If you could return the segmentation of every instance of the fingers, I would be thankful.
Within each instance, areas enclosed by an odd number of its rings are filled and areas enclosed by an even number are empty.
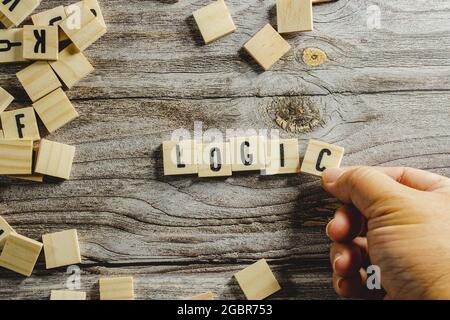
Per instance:
[[[366,283],[367,279],[367,273],[362,269],[356,274],[351,277],[345,278],[341,277],[335,273],[333,273],[333,287],[335,291],[340,297],[347,298],[372,299],[382,299],[386,296],[386,292],[383,290],[369,290]]]
[[[332,241],[337,242],[346,242],[350,241],[356,237],[361,234],[362,231],[365,224],[365,220],[361,214],[354,206],[350,205],[344,205],[336,210],[334,217],[328,224],[326,228],[326,234]]]
[[[353,243],[343,244],[337,243],[333,243],[331,249],[330,256],[330,260],[332,264],[334,272],[338,275],[342,277],[351,277],[358,273],[362,266],[362,262],[361,251],[357,245]]]

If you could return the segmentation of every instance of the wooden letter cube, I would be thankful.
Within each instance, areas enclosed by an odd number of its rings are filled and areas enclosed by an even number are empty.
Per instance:
[[[302,172],[318,176],[322,176],[323,171],[329,168],[336,168],[340,167],[341,162],[343,158],[344,152],[344,148],[335,145],[329,144],[316,140],[311,139],[308,144],[301,168],[301,172]]]
[[[266,70],[270,69],[277,61],[291,49],[291,47],[288,42],[283,39],[278,33],[269,23],[263,29],[259,31],[256,35],[245,44],[244,47],[249,54]]]
[[[2,0],[0,3],[0,11],[10,22],[16,26],[20,25],[26,18],[28,16],[37,8],[40,3],[40,0]]]
[[[312,4],[311,0],[277,0],[277,15],[278,33],[285,33],[305,31],[313,31],[313,21]]]
[[[14,229],[5,221],[5,219],[0,216],[0,252],[3,248],[7,238],[11,233],[15,233]]]
[[[214,294],[212,292],[209,292],[205,293],[190,297],[184,300],[195,300],[199,301],[204,300],[214,300]]]
[[[240,171],[263,170],[266,164],[265,145],[266,141],[265,137],[261,136],[253,136],[249,137],[236,137],[230,138],[231,154],[232,171]]]
[[[187,140],[183,141],[169,141],[163,142],[163,155],[164,171],[164,175],[173,175],[194,174],[198,174],[198,164],[197,160],[198,154],[198,146],[194,140]]]
[[[41,12],[37,14],[32,15],[31,18],[34,25],[39,26],[58,26],[67,18],[66,13],[64,6],[59,6],[52,9]],[[68,39],[62,30],[59,30],[59,41],[66,40]]]
[[[23,28],[23,50],[24,58],[28,60],[58,60],[59,45],[58,28],[57,26],[43,26],[25,25]]]
[[[20,62],[25,61],[23,54],[23,28],[15,28],[17,29],[0,30],[0,63],[7,63]]]
[[[15,233],[11,233],[7,238],[7,239],[0,257],[0,266],[23,275],[26,276],[30,276],[33,270],[42,248],[42,243],[36,241]]]
[[[211,177],[230,176],[232,175],[230,143],[219,143],[214,142],[210,143],[203,143],[199,148],[200,156],[199,154],[198,177]]]
[[[13,22],[11,21],[4,15],[0,12],[0,22],[6,29],[10,29],[14,27],[15,26]]]
[[[120,277],[118,278],[103,278],[99,280],[100,296],[100,300],[134,300],[133,277]]]
[[[261,300],[266,298],[281,289],[280,285],[274,276],[270,268],[265,259],[263,259],[249,266],[243,270],[235,274],[235,277],[238,283],[245,295],[248,300]]]
[[[61,84],[57,77],[48,63],[43,61],[37,61],[24,69],[18,72],[16,75],[18,79],[24,88],[30,98],[33,103],[56,89],[61,87]]]
[[[63,90],[59,88],[36,102],[32,105],[44,124],[48,131],[51,133],[55,131],[79,116],[77,112]]]
[[[50,65],[55,72],[63,82],[69,89],[73,87],[76,83],[93,71],[94,69],[93,67],[86,57],[72,44],[59,53],[59,57],[58,61],[49,62]]]
[[[77,291],[65,290],[52,290],[51,293],[50,300],[86,300],[86,292]]]
[[[84,0],[74,4],[81,8],[83,6],[91,11],[95,17],[97,17],[100,23],[106,28],[106,24],[99,4],[97,0]]]
[[[235,31],[236,28],[226,5],[223,0],[218,0],[194,12],[193,15],[196,22],[204,40],[206,44],[210,43]]]
[[[11,103],[14,99],[15,98],[4,89],[0,87],[0,113],[2,113]]]
[[[267,152],[265,173],[266,175],[281,174],[285,174],[300,173],[300,159],[298,141],[297,139],[274,139],[272,140],[268,140],[266,146]]]
[[[37,122],[34,110],[31,106],[26,108],[18,109],[12,111],[4,112],[0,114],[5,139],[9,139],[11,140],[15,139],[38,140],[40,139],[40,136],[37,124]]]
[[[37,173],[68,180],[70,176],[73,160],[75,153],[75,147],[60,143],[54,142],[48,140],[42,139],[40,144],[35,171]]]
[[[44,251],[46,262],[46,268],[49,269],[64,266],[81,263],[81,258],[79,245],[78,241],[77,230],[74,229],[50,234],[46,234],[42,236]]]
[[[0,140],[0,174],[4,175],[13,174],[31,174],[32,172],[33,144],[33,140],[6,140],[2,139],[4,140]]]

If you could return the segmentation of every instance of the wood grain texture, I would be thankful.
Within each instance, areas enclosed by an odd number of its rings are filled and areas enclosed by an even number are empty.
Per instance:
[[[337,298],[332,289],[325,225],[338,204],[321,190],[319,179],[307,175],[261,176],[256,173],[235,174],[226,178],[200,179],[194,176],[163,177],[161,142],[169,139],[172,131],[182,127],[193,131],[194,121],[203,121],[203,129],[280,128],[277,123],[283,123],[282,138],[298,138],[302,154],[309,138],[314,138],[336,144],[347,149],[342,165],[408,165],[450,176],[450,107],[450,45],[448,17],[450,5],[449,1],[433,1],[426,4],[404,0],[392,1],[345,0],[313,6],[315,31],[286,37],[293,49],[269,71],[264,73],[250,57],[241,50],[243,44],[268,22],[276,24],[274,1],[226,1],[238,31],[206,47],[190,13],[210,2],[206,0],[103,1],[101,5],[109,32],[84,52],[96,70],[67,93],[81,117],[49,136],[41,125],[41,134],[51,140],[76,146],[77,150],[71,179],[61,184],[40,184],[2,179],[0,189],[0,213],[16,231],[37,240],[45,233],[74,228],[78,230],[82,259],[81,290],[86,291],[89,299],[98,299],[98,278],[103,277],[134,276],[136,299],[166,299],[192,296],[201,292],[212,291],[217,299],[245,298],[231,275],[259,259],[266,258],[283,289],[270,298],[306,299]],[[68,276],[63,268],[46,270],[42,254],[31,278],[24,279],[6,270],[0,270],[0,298],[10,299],[49,298],[51,290],[64,289]],[[13,74],[25,65],[1,65],[0,85],[16,97],[13,108],[29,106],[30,102]],[[309,47],[321,48],[329,59],[316,68],[303,63],[302,54]],[[381,30],[369,30],[366,25],[367,6],[377,4],[382,12]],[[290,105],[320,121],[307,122],[303,116],[276,122],[281,110]],[[39,9],[48,9],[64,3],[44,0]]]

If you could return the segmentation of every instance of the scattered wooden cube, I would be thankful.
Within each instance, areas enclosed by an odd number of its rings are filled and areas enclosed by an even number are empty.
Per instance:
[[[51,293],[50,300],[86,300],[86,292],[67,290],[51,290]]]
[[[6,29],[10,29],[14,27],[15,26],[13,22],[11,21],[4,15],[0,12],[0,22]]]
[[[199,146],[199,150],[200,154],[198,158],[198,177],[211,177],[230,176],[232,175],[231,158],[231,150],[230,143],[225,143],[213,142],[211,143],[204,143]]]
[[[68,98],[62,89],[58,87],[58,89],[52,92],[39,100],[33,104],[33,106],[42,121],[49,132],[51,133],[55,131],[79,116],[77,112]]]
[[[37,61],[24,69],[18,72],[16,75],[19,81],[22,85],[33,103],[56,89],[61,87],[61,84],[57,77],[48,63],[44,61]]]
[[[318,176],[322,176],[323,171],[329,168],[336,168],[340,167],[341,162],[343,158],[344,152],[344,148],[334,145],[311,139],[308,144],[301,168],[301,172],[307,173]]]
[[[190,297],[185,300],[195,300],[199,301],[204,300],[214,300],[214,294],[212,292],[209,292],[205,293]]]
[[[265,137],[261,136],[252,136],[250,137],[236,137],[230,138],[231,156],[232,171],[240,171],[263,170],[266,165],[266,154],[265,147],[266,141]]]
[[[0,87],[0,113],[1,113],[11,104],[14,99],[15,98],[4,89]]]
[[[40,0],[4,0],[0,2],[0,12],[12,23],[16,26],[20,25],[38,6],[40,4]]]
[[[11,111],[6,111],[0,114],[3,129],[4,137],[11,140],[15,139],[38,140],[40,139],[40,135],[34,110],[32,107],[28,107],[24,108],[18,109]]]
[[[263,29],[259,31],[256,35],[245,44],[244,47],[249,54],[266,70],[270,69],[277,61],[291,49],[291,47],[288,42],[283,39],[278,33],[269,23]]]
[[[339,0],[337,0],[312,0],[312,4],[318,4],[322,3],[335,2]]]
[[[103,278],[99,280],[100,296],[100,300],[134,300],[133,277],[119,277],[117,278]]]
[[[198,152],[198,146],[194,140],[186,140],[184,141],[169,141],[163,142],[163,153],[164,175],[171,175],[194,174],[198,174],[198,166],[197,162]]]
[[[28,60],[58,60],[59,47],[58,26],[45,26],[25,25],[23,28],[23,50],[24,58]]]
[[[77,230],[73,229],[49,234],[42,235],[46,264],[46,268],[48,269],[75,264],[81,263],[81,258],[79,245],[78,241]]]
[[[218,0],[194,12],[193,15],[196,22],[204,40],[206,44],[210,43],[235,31],[236,28],[228,9],[224,1],[222,0]]]
[[[21,174],[32,174],[33,141],[32,140],[0,140],[0,175]]]
[[[311,0],[277,0],[277,15],[278,33],[285,33],[307,31],[313,31],[313,19],[312,4]]]
[[[60,143],[54,142],[44,139],[42,139],[40,145],[36,165],[35,172],[38,173],[67,180],[70,176],[73,160],[75,152],[75,147]]]
[[[16,28],[14,29],[4,30],[0,30],[0,63],[7,63],[20,62],[25,61],[23,54],[23,28]]]
[[[39,26],[59,26],[60,23],[67,18],[66,13],[64,6],[60,6],[32,15],[31,19],[34,25]],[[59,30],[59,41],[62,41],[68,39],[62,30]]]
[[[38,146],[34,146],[33,149],[32,168],[32,174],[26,175],[9,175],[10,179],[11,178],[28,181],[42,183],[44,179],[44,176],[40,174],[35,173],[34,170],[37,158],[37,155],[39,148]]]
[[[300,159],[298,141],[297,139],[274,139],[272,140],[268,140],[266,147],[267,156],[266,157],[266,167],[264,173],[267,175],[300,173]]]
[[[10,233],[6,240],[3,250],[0,256],[0,266],[23,275],[26,276],[30,276],[33,270],[43,245],[41,243],[18,234],[14,233]]]
[[[270,268],[265,259],[262,259],[257,262],[249,266],[243,270],[239,272],[234,275],[238,283],[245,295],[248,300],[261,300],[266,298],[281,289],[280,285],[274,276]]]
[[[75,5],[81,5],[87,8],[92,12],[94,16],[98,18],[100,23],[106,28],[106,24],[99,4],[97,0],[84,0],[79,2]]]
[[[86,76],[94,70],[93,66],[91,64],[85,56],[72,44],[59,53],[59,57],[58,61],[48,62],[54,71],[68,88],[72,88],[75,84]]]
[[[0,252],[3,248],[7,238],[11,233],[15,233],[14,229],[7,223],[5,219],[0,216]]]

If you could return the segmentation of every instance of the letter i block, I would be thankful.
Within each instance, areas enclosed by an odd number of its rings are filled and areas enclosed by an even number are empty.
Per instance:
[[[265,137],[261,136],[252,136],[250,137],[236,137],[230,138],[231,154],[232,171],[242,171],[263,170],[266,165],[266,154],[265,147],[266,141]]]
[[[134,300],[134,296],[133,279],[132,277],[121,277],[117,278],[103,278],[99,280],[100,300]]]
[[[0,30],[0,63],[8,63],[19,62],[26,61],[23,57],[23,28],[16,28],[14,29],[4,30]]]
[[[0,140],[0,174],[4,175],[15,174],[31,174],[32,172],[33,144],[33,140]]]
[[[24,108],[15,110],[1,113],[0,116],[3,128],[4,135],[5,139],[9,139],[11,140],[15,139],[38,140],[40,139],[40,136],[37,124],[37,122],[34,109],[31,107]]]
[[[322,174],[326,169],[331,168],[336,168],[340,167],[341,162],[343,158],[344,152],[344,148],[334,145],[311,139],[308,144],[301,168],[301,172],[302,172],[318,176],[322,176]]]
[[[58,28],[57,26],[39,26],[27,25],[23,27],[23,54],[25,59],[30,60],[58,60],[59,45]]]
[[[40,0],[2,0],[0,3],[0,11],[10,22],[16,26],[20,25],[38,6],[40,4]]]
[[[42,248],[42,243],[36,241],[15,233],[11,233],[7,239],[0,257],[0,266],[26,276],[30,276],[33,270]]]
[[[14,229],[0,216],[0,250],[3,249],[5,243],[7,238],[11,233],[15,233]]]
[[[72,167],[72,165],[75,153],[75,147],[60,143],[54,142],[44,139],[42,139],[40,145],[36,165],[35,172],[41,174],[63,179],[69,179]]]
[[[51,293],[50,300],[73,300],[71,301],[80,300],[86,300],[86,292],[77,291],[65,290],[52,290]]]
[[[77,230],[74,229],[50,234],[46,234],[42,236],[45,257],[46,263],[46,268],[49,269],[64,266],[81,263],[81,258],[79,245],[78,241]]]
[[[197,159],[198,155],[198,146],[194,140],[186,140],[184,141],[169,141],[163,142],[163,153],[164,175],[173,175],[194,174],[198,174],[198,163]]]
[[[218,143],[215,142],[211,143],[204,143],[200,146],[200,150],[198,170],[198,177],[211,177],[230,176],[232,175],[231,156],[231,150],[230,143]]]
[[[15,98],[4,89],[0,87],[0,113],[2,113],[11,103],[14,99]]]
[[[272,140],[268,140],[266,146],[266,153],[267,151],[265,173],[266,175],[283,174],[291,174],[300,172],[300,159],[298,141],[297,139],[274,139]]]

